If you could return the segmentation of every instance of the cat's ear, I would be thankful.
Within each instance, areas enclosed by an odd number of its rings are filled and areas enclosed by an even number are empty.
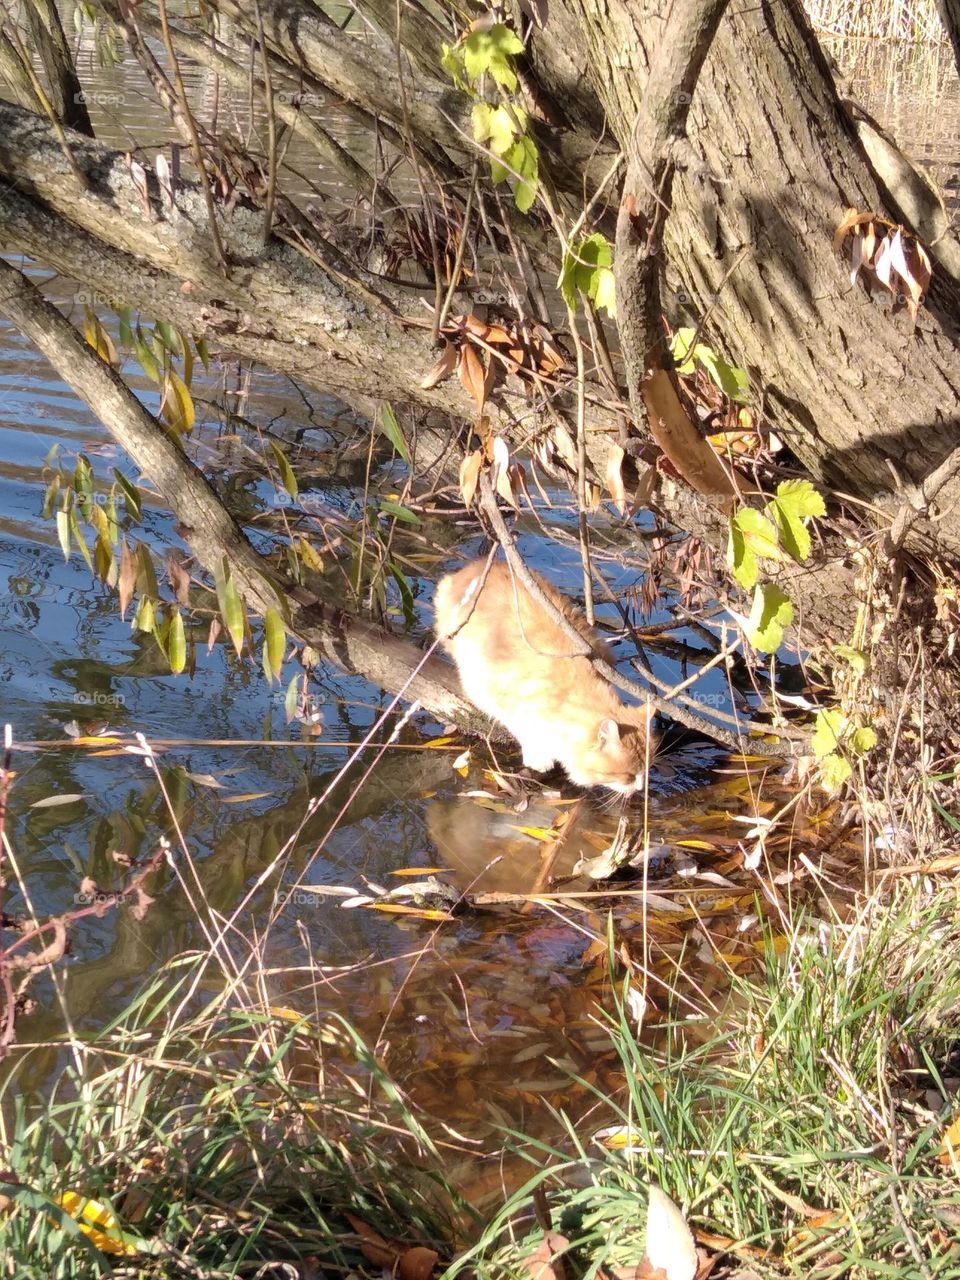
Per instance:
[[[619,744],[620,738],[619,726],[616,721],[611,718],[605,718],[600,721],[598,732],[598,745],[603,749],[613,747]]]

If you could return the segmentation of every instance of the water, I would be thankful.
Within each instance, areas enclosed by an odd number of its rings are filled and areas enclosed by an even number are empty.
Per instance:
[[[374,766],[369,750],[337,777],[388,701],[380,689],[325,666],[314,674],[308,707],[322,719],[318,732],[284,717],[284,685],[270,687],[256,663],[238,661],[226,645],[198,646],[193,674],[172,677],[152,637],[135,634],[75,552],[65,563],[53,522],[40,514],[52,448],[69,468],[81,451],[107,482],[113,466],[138,479],[98,422],[8,325],[0,322],[0,669],[0,720],[15,728],[17,775],[7,829],[18,863],[3,902],[8,914],[42,917],[83,906],[86,879],[109,891],[166,839],[172,854],[148,880],[152,902],[139,919],[128,907],[87,915],[71,928],[69,956],[30,988],[36,1007],[17,1021],[20,1045],[35,1045],[21,1083],[42,1094],[54,1077],[66,1028],[85,1036],[111,1019],[157,967],[204,940],[243,904],[224,943],[239,963],[277,909],[277,896],[299,884],[270,930],[265,953],[278,1006],[344,1009],[422,1106],[474,1133],[502,1123],[536,1126],[544,1101],[572,1103],[571,1071],[610,1084],[617,1076],[593,1017],[610,984],[594,948],[605,936],[606,899],[585,898],[530,913],[513,906],[469,913],[442,924],[341,906],[335,890],[396,887],[403,869],[438,868],[459,889],[523,894],[539,882],[543,841],[537,836],[562,814],[566,797],[535,798],[526,809],[490,783],[483,746],[475,743],[467,778],[453,768],[464,741],[425,746],[444,729],[418,715]],[[188,450],[206,462],[217,458],[221,479],[257,513],[276,511],[276,496],[249,468],[247,451],[266,452],[258,428],[312,451],[318,507],[333,519],[354,514],[362,497],[366,442],[332,473],[332,457],[357,424],[337,403],[264,372],[216,362],[194,385],[199,421]],[[694,797],[685,793],[719,756],[665,759],[654,781],[648,821],[653,845],[694,838],[688,858],[715,878],[734,870],[749,828],[736,818],[772,812],[789,794],[755,776],[718,776]],[[699,913],[730,946],[720,964],[691,912],[662,927],[653,981],[676,983],[680,956],[693,947],[701,990],[720,984],[733,950],[748,960],[751,935],[736,936],[736,923],[752,911],[752,881],[713,919],[718,884],[701,875]],[[119,145],[166,135],[166,123],[129,67],[98,68],[86,42],[80,66],[91,85],[91,111],[102,140]],[[523,555],[566,590],[578,590],[579,570],[570,510],[542,512],[568,540],[549,543],[528,523]],[[427,527],[429,555],[413,579],[417,630],[427,629],[432,581],[478,547],[469,537],[458,546],[448,524]],[[590,810],[561,854],[554,872],[568,876],[579,854],[597,856],[612,836],[615,818]],[[161,496],[145,496],[143,538],[156,548],[183,548]],[[617,590],[634,588],[643,576],[643,554],[614,548],[599,562]],[[956,169],[955,127],[948,142],[939,132],[921,156]],[[158,775],[125,748],[134,732],[144,733],[158,752]],[[78,290],[61,280],[43,282],[48,294],[79,319]],[[323,990],[305,989],[297,965],[309,955],[328,975]],[[125,740],[98,750],[69,737],[101,731],[105,723]],[[702,696],[729,707],[726,681],[715,672],[699,686]],[[652,650],[658,675],[677,680],[687,673],[675,657]],[[157,393],[129,360],[125,374],[154,410]],[[361,150],[368,142],[347,119],[339,121],[340,138]],[[373,485],[385,493],[397,484],[398,471],[375,467]],[[627,898],[618,907],[625,932],[643,919]],[[424,546],[399,532],[399,545],[413,558]],[[616,521],[600,517],[598,532],[616,539]],[[679,632],[674,637],[699,646],[696,634]],[[376,736],[387,741],[396,716]],[[325,175],[313,172],[301,195]],[[582,877],[567,888],[592,889]]]

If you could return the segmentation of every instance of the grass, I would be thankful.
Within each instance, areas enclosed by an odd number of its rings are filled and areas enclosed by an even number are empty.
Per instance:
[[[800,918],[787,936],[766,936],[762,979],[735,978],[721,1019],[678,1018],[667,1008],[640,1041],[622,998],[607,1024],[623,1068],[624,1086],[615,1098],[598,1093],[587,1126],[558,1114],[554,1145],[504,1134],[505,1145],[530,1160],[531,1178],[486,1224],[473,1223],[456,1252],[453,1213],[464,1209],[442,1175],[445,1156],[358,1037],[337,1017],[319,1024],[266,1004],[238,1011],[225,994],[189,1016],[174,1015],[200,961],[187,959],[163,973],[93,1044],[75,1046],[55,1097],[41,1107],[7,1087],[2,1102],[8,1207],[0,1219],[0,1243],[8,1274],[25,1280],[103,1275],[217,1277],[278,1274],[283,1261],[298,1275],[381,1270],[362,1254],[356,1219],[403,1244],[436,1247],[447,1277],[529,1278],[524,1262],[542,1238],[545,1212],[570,1241],[571,1276],[594,1276],[600,1267],[632,1267],[643,1253],[647,1185],[656,1181],[721,1253],[761,1276],[960,1278],[960,1165],[941,1160],[943,1133],[957,1114],[954,1074],[960,1074],[960,923],[956,891],[901,884],[888,898],[873,897],[851,924],[827,929]],[[78,1209],[64,1192],[95,1200],[118,1221],[103,1237],[77,1227]]]
[[[890,40],[902,40],[917,43],[939,43],[946,39],[935,0],[857,0],[853,3],[848,0],[804,0],[804,7],[813,26],[823,33],[857,39]]]
[[[206,1277],[242,1276],[284,1261],[299,1266],[317,1255],[336,1270],[351,1271],[361,1262],[360,1239],[346,1213],[375,1224],[379,1232],[417,1245],[450,1238],[449,1214],[456,1198],[442,1180],[440,1154],[355,1033],[335,1016],[320,1027],[285,1010],[230,1010],[223,999],[182,1021],[165,1016],[198,967],[195,960],[159,975],[147,991],[89,1046],[76,1046],[53,1098],[40,1105],[18,1094],[9,1078],[2,1098],[6,1209],[0,1218],[0,1255],[16,1280],[64,1280],[105,1274]],[[330,1047],[340,1067],[325,1062]]]
[[[532,1165],[542,1166],[452,1269],[455,1275],[484,1256],[504,1274],[524,1275],[522,1264],[542,1234],[530,1198],[538,1186],[549,1194],[553,1225],[567,1236],[583,1273],[636,1263],[642,1254],[647,1183],[653,1180],[683,1208],[691,1224],[758,1275],[884,1276],[907,1280],[960,1278],[960,1163],[941,1162],[943,1131],[958,1114],[955,1075],[960,1072],[960,925],[954,890],[932,895],[906,887],[890,901],[874,899],[849,929],[821,932],[812,921],[798,921],[789,938],[766,938],[764,981],[735,979],[722,1023],[703,1044],[696,1025],[666,1017],[659,1030],[665,1048],[653,1051],[639,1043],[622,1002],[610,1029],[622,1062],[626,1084],[620,1099],[599,1096],[594,1129],[615,1126],[620,1151],[568,1129],[564,1146],[527,1148]]]

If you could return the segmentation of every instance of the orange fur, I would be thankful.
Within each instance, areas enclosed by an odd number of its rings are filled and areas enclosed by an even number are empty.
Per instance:
[[[597,674],[587,656],[575,654],[573,643],[512,574],[505,562],[493,563],[478,593],[486,562],[477,560],[439,582],[435,597],[435,630],[456,662],[465,694],[482,710],[499,721],[520,741],[526,766],[542,772],[559,762],[573,782],[583,787],[604,786],[627,795],[642,786],[648,751],[649,709],[622,703],[611,685]],[[536,574],[540,587],[599,655],[611,662],[610,649],[574,604]]]

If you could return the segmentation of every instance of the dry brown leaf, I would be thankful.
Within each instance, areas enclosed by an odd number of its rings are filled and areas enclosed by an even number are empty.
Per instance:
[[[456,367],[457,363],[457,352],[451,342],[445,340],[442,353],[432,368],[420,382],[421,389],[428,390],[433,388],[450,376]]]
[[[493,439],[492,446],[493,475],[497,492],[502,498],[512,506],[517,507],[510,474],[510,460],[509,449],[503,438],[498,436]]]
[[[174,590],[177,601],[184,607],[189,607],[190,575],[186,568],[176,559],[175,555],[171,554],[166,558],[166,565],[168,578]]]
[[[121,538],[120,553],[120,565],[117,586],[121,618],[125,618],[125,612],[133,597],[135,585],[137,569],[136,559],[132,554],[125,538]]]
[[[653,437],[665,456],[684,480],[698,492],[709,495],[736,496],[738,488],[714,451],[692,423],[678,396],[674,382],[667,370],[656,368],[649,371],[641,383],[641,392]]]
[[[400,1280],[430,1280],[434,1272],[439,1256],[437,1252],[424,1246],[414,1246],[401,1255],[397,1269]]]
[[[608,489],[619,514],[624,515],[627,508],[627,501],[622,472],[622,466],[625,455],[623,448],[617,444],[612,444],[609,452],[605,478]]]
[[[457,370],[461,384],[476,402],[478,410],[482,412],[486,397],[485,384],[486,371],[476,352],[472,346],[466,344],[461,348]]]
[[[459,477],[460,491],[465,506],[469,508],[476,494],[483,458],[480,450],[476,450],[464,458],[460,466]]]
[[[531,1280],[565,1280],[565,1270],[562,1253],[569,1245],[569,1240],[559,1232],[548,1231],[533,1252],[521,1260],[523,1267],[527,1272]]]
[[[346,1210],[344,1214],[360,1241],[360,1251],[367,1260],[377,1266],[392,1268],[396,1262],[400,1251],[360,1218]]]

